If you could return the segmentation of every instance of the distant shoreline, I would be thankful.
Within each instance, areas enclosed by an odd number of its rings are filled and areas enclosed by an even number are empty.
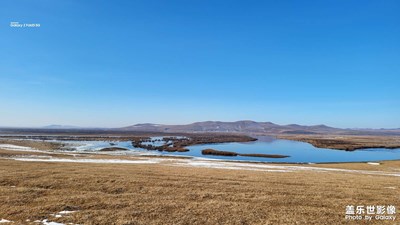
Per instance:
[[[344,135],[278,135],[277,138],[282,139],[298,141],[305,142],[311,144],[315,147],[321,148],[325,148],[335,150],[339,150],[352,151],[365,149],[376,148],[395,149],[400,148],[400,136],[366,136]]]

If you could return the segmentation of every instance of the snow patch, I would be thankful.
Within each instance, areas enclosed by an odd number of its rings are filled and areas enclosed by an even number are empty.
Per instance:
[[[48,219],[44,219],[46,220],[40,221],[43,225],[66,225],[62,223],[48,221]]]
[[[57,214],[69,214],[74,213],[77,211],[61,211]]]
[[[74,213],[77,211],[61,211],[56,214],[51,214],[49,215],[56,217],[54,218],[59,218],[63,216],[63,215],[72,214],[70,213]]]
[[[367,164],[372,165],[380,165],[380,163],[374,162],[367,162]]]
[[[0,223],[11,223],[13,221],[5,220],[7,219],[2,219],[1,218]]]

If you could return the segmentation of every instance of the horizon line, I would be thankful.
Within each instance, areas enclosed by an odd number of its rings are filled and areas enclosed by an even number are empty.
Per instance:
[[[243,122],[248,121],[246,122],[265,123],[270,123],[281,126],[299,125],[300,126],[325,126],[333,128],[337,128],[339,127],[331,126],[324,124],[302,124],[294,123],[284,124],[280,124],[269,121],[265,121],[243,120],[231,121],[209,120],[205,120],[203,121],[197,121],[189,123],[177,124],[165,124],[159,123],[143,122],[139,122],[131,125],[117,126],[82,126],[78,125],[60,124],[51,124],[47,125],[29,126],[4,126],[0,125],[0,128],[8,128],[23,129],[21,128],[30,129],[47,129],[45,128],[51,129],[50,126],[59,126],[59,128],[52,128],[55,129],[118,129],[143,124],[154,125],[173,126],[188,125],[196,123],[212,122],[231,123],[239,122]],[[348,127],[344,128],[339,128],[340,129],[367,129],[378,130],[383,129],[387,130],[400,129],[400,127],[389,127],[391,128],[385,127],[376,128],[366,127]]]

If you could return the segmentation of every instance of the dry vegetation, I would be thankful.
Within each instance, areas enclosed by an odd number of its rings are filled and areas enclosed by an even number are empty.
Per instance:
[[[205,155],[212,155],[229,156],[237,156],[238,154],[239,153],[228,151],[222,151],[211,149],[204,149],[203,151],[202,149],[202,154]]]
[[[307,142],[311,144],[316,147],[322,148],[326,148],[351,151],[359,149],[368,148],[400,148],[400,136],[361,136],[347,135],[343,136],[337,135],[278,135],[279,138],[284,139]]]
[[[94,224],[338,224],[347,223],[344,219],[345,206],[350,204],[359,205],[374,205],[387,204],[400,205],[399,177],[338,173],[306,172],[297,172],[285,173],[199,168],[190,168],[156,164],[149,165],[95,164],[73,163],[54,163],[22,162],[0,159],[0,217],[20,223],[27,223],[26,219],[33,221],[46,219],[65,223]],[[76,210],[77,212],[57,219],[49,215],[64,210]],[[399,162],[387,162],[389,167],[399,166]],[[397,189],[386,189],[393,186]]]
[[[244,154],[235,152],[227,151],[222,151],[211,149],[205,149],[201,151],[203,155],[210,155],[229,156],[248,156],[255,157],[274,158],[283,158],[290,157],[285,155],[271,154],[262,154],[254,153]]]
[[[125,151],[129,149],[118,147],[108,147],[106,148],[105,148],[98,150],[102,152],[117,151]]]

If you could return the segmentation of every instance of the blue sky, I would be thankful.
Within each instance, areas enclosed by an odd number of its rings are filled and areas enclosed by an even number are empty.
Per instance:
[[[41,126],[51,124],[63,124],[102,127],[116,127],[145,122],[172,124],[180,124],[208,120],[232,121],[246,119],[258,121],[270,121],[280,124],[325,124],[337,127],[360,127],[385,128],[400,127],[400,2],[395,0],[377,1],[355,0],[319,1],[138,1],[41,0],[35,1],[5,0],[0,2],[0,126]],[[20,28],[10,27],[10,21],[24,23],[41,23],[40,28]]]

